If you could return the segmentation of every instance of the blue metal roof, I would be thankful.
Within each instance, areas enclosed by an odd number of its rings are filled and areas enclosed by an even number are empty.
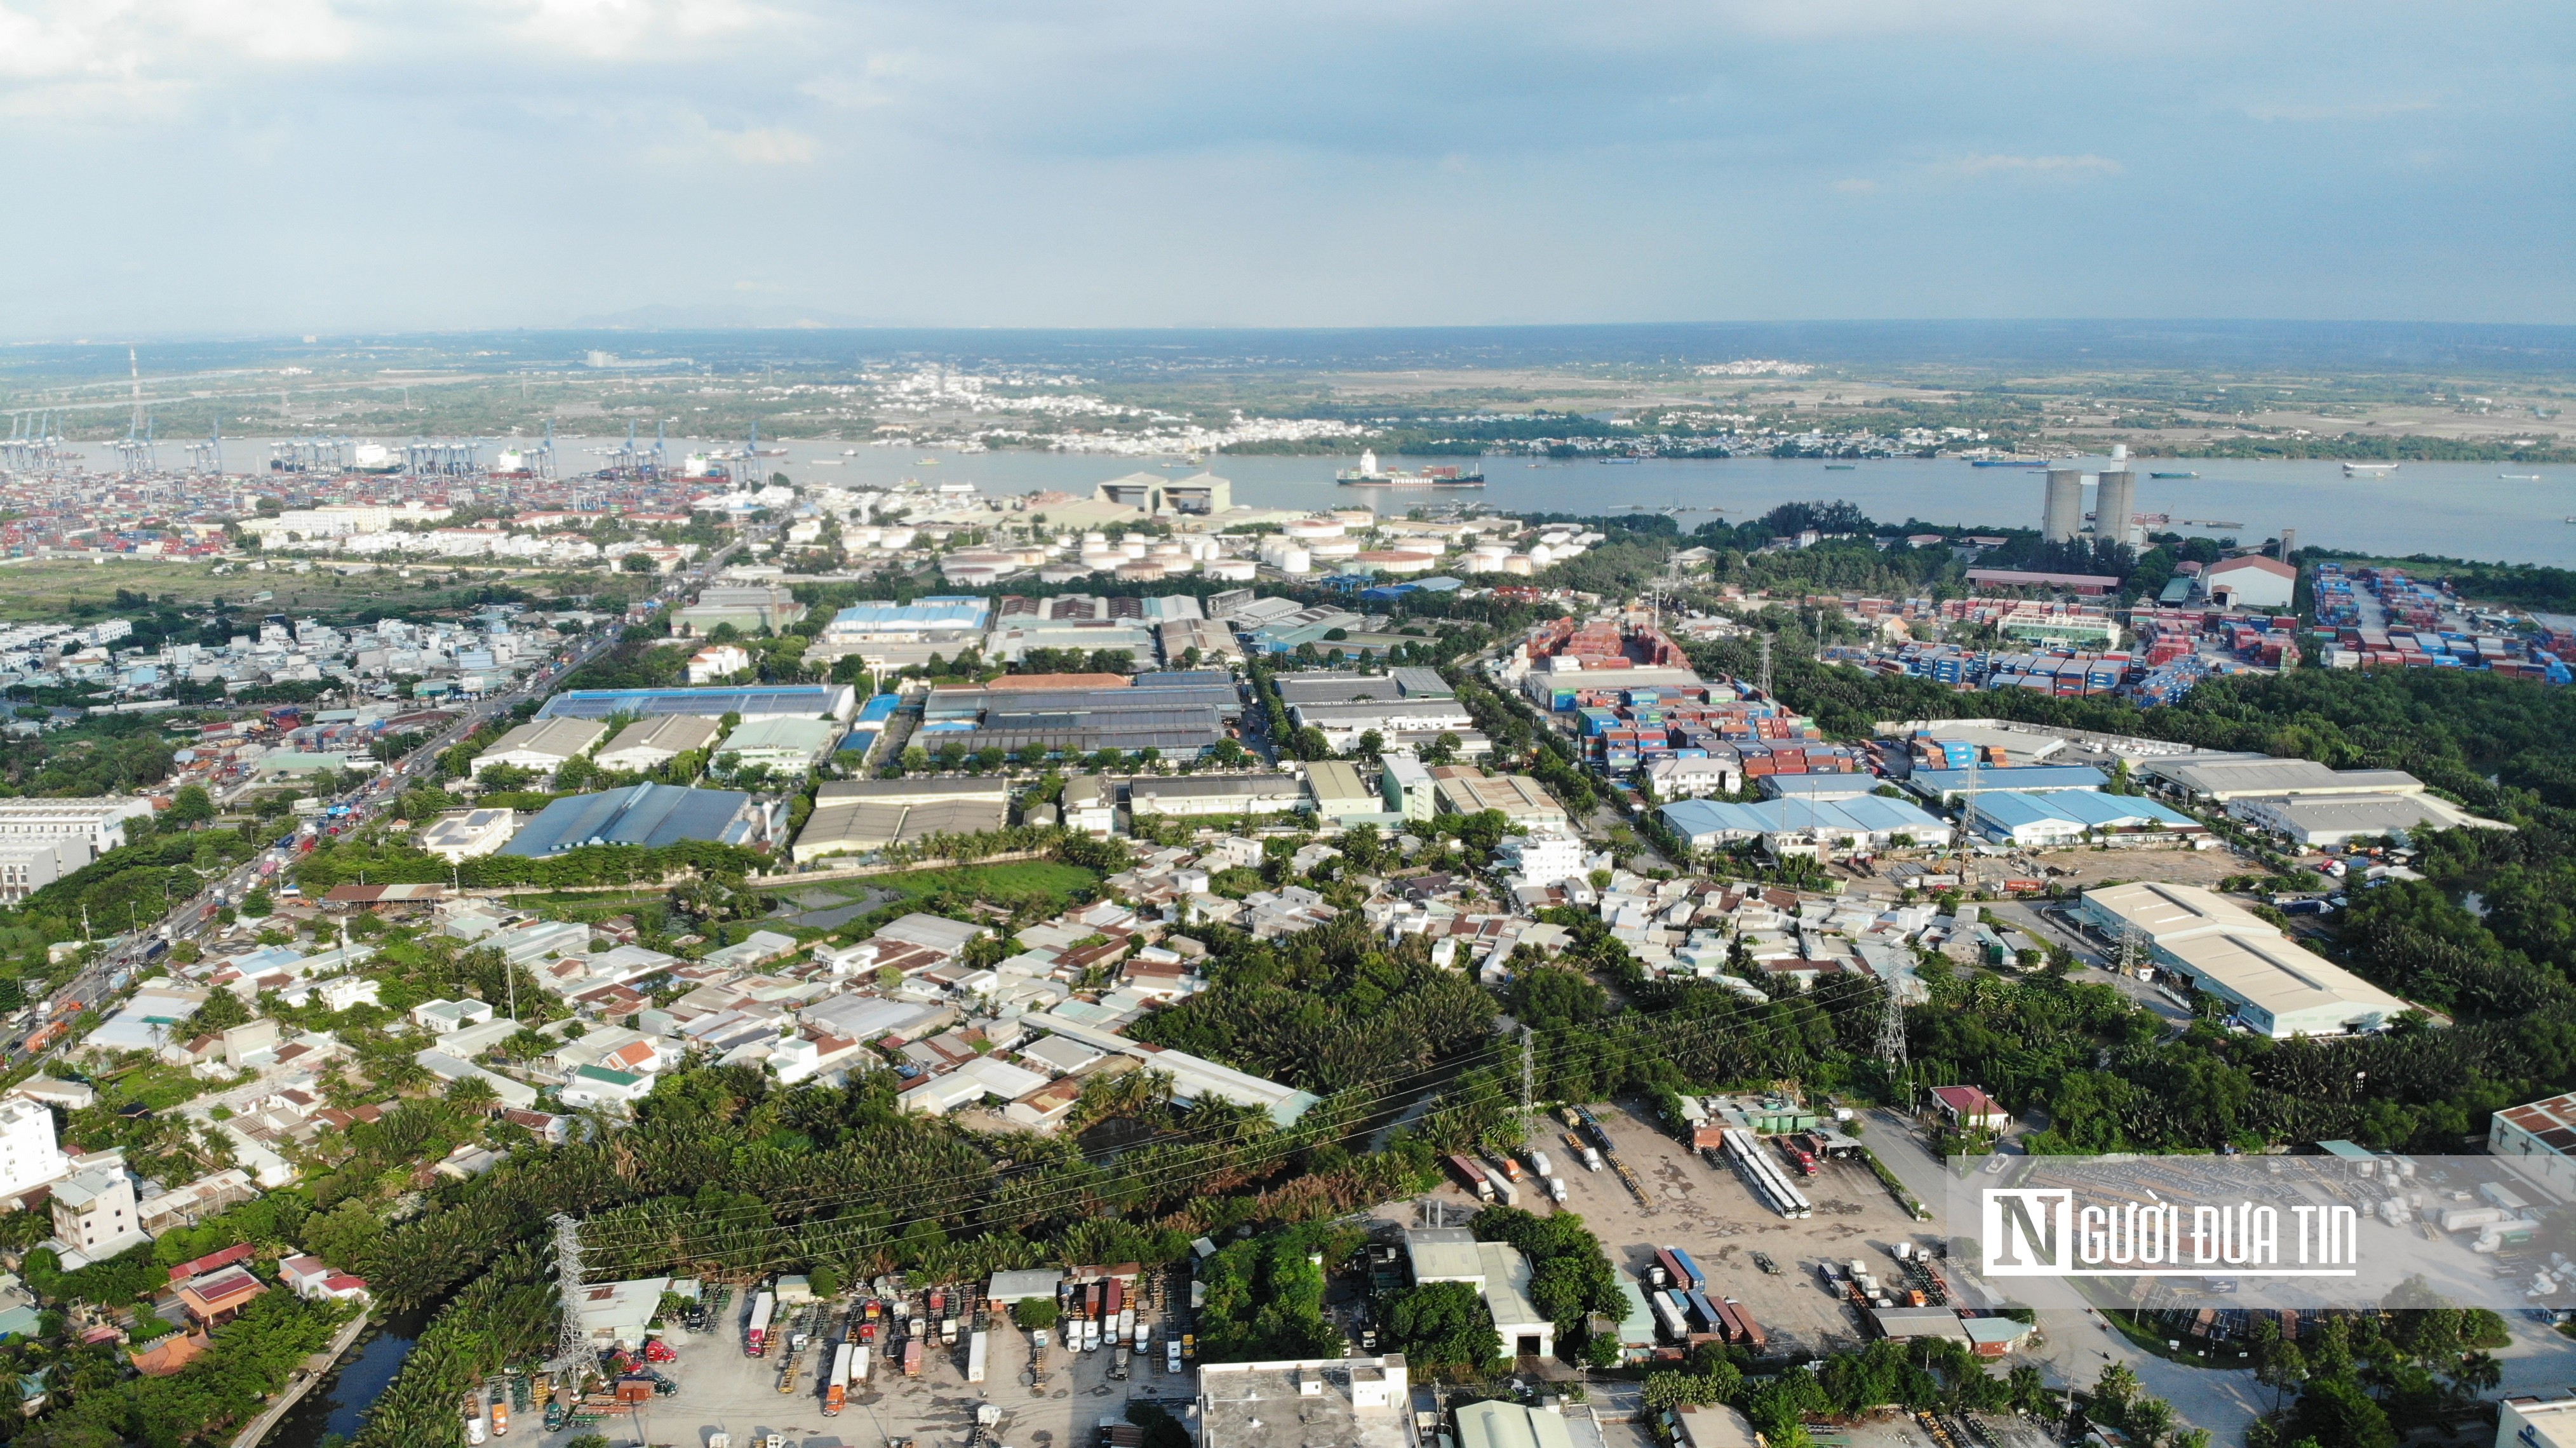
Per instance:
[[[918,599],[908,604],[880,601],[857,603],[839,610],[832,619],[835,625],[878,627],[894,626],[983,628],[992,606],[988,599],[971,596],[935,596]]]
[[[900,703],[900,696],[891,693],[875,695],[862,707],[857,717],[857,722],[863,725],[871,723],[882,723],[892,717]]]
[[[693,688],[660,688],[568,691],[549,698],[535,717],[542,719],[559,718],[602,719],[617,713],[643,716],[694,715],[715,718],[734,712],[746,717],[844,717],[855,699],[855,691],[848,685],[824,684]]]
[[[516,834],[500,853],[531,858],[589,845],[661,846],[686,840],[718,841],[743,815],[750,803],[749,794],[644,783],[622,790],[557,798]]]
[[[2155,801],[2135,796],[2117,796],[2091,791],[2059,791],[2043,794],[2004,791],[1979,794],[1976,810],[1981,817],[2009,830],[2049,821],[2061,821],[2092,829],[2121,825],[2142,825],[2150,820],[2172,828],[2197,828],[2199,822]]]
[[[1767,800],[1753,805],[1688,799],[1664,806],[1661,812],[1668,823],[1687,838],[1711,833],[1766,834],[1817,828],[1873,833],[1895,833],[1913,830],[1945,831],[1950,826],[1911,803],[1871,794],[1840,800]]]

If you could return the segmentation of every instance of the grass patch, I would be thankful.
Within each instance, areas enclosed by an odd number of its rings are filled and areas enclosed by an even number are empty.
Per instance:
[[[1054,861],[1034,860],[946,868],[871,877],[861,880],[835,883],[861,887],[850,896],[857,899],[866,887],[893,890],[912,900],[952,889],[975,895],[1040,891],[1061,895],[1096,884],[1102,876],[1095,870]]]

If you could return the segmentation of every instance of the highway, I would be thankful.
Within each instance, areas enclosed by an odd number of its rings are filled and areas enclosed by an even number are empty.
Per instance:
[[[237,903],[259,881],[282,874],[297,856],[296,841],[304,832],[301,823],[282,840],[266,846],[223,876],[207,881],[198,893],[173,905],[157,924],[115,938],[111,946],[50,994],[51,1009],[44,1021],[65,1021],[101,1004],[132,979],[135,971],[178,942],[202,935],[220,907]],[[441,732],[324,804],[323,813],[310,821],[316,829],[353,830],[397,798],[412,781],[434,775],[437,755],[524,700],[544,698],[564,678],[617,645],[625,625],[613,620],[582,640],[574,650],[533,672],[509,692],[476,700]],[[683,593],[702,586],[745,542],[739,539],[686,572],[675,576],[660,592],[667,608]],[[29,1059],[24,1035],[7,1046],[6,1060],[12,1067]],[[49,1044],[41,1054],[51,1058],[72,1044],[68,1035]],[[31,1034],[42,1023],[30,1021]]]

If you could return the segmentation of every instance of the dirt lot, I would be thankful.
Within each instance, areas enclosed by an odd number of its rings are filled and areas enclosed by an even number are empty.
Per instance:
[[[1623,1104],[1594,1108],[1654,1205],[1642,1207],[1611,1172],[1567,1171],[1568,1203],[1602,1241],[1606,1254],[1632,1277],[1648,1265],[1656,1246],[1680,1246],[1710,1275],[1710,1292],[1740,1302],[1765,1329],[1776,1352],[1803,1355],[1859,1346],[1863,1340],[1859,1320],[1822,1282],[1821,1264],[1861,1258],[1884,1277],[1894,1270],[1890,1250],[1898,1240],[1928,1242],[1863,1163],[1834,1163],[1800,1186],[1816,1205],[1813,1218],[1793,1221],[1777,1218],[1730,1172],[1711,1167],[1687,1146]],[[1765,1275],[1751,1259],[1755,1251],[1769,1256],[1780,1271]],[[1543,1143],[1555,1158],[1566,1155],[1553,1135]]]
[[[2071,872],[2051,879],[2077,887],[2092,887],[2108,881],[2150,881],[2215,887],[2221,879],[2248,873],[2254,868],[2233,851],[2222,847],[2208,850],[2149,848],[2108,850],[2068,849],[2026,852],[2025,858],[2041,868],[2054,868]]]
[[[756,1360],[742,1354],[738,1332],[741,1301],[737,1296],[720,1328],[705,1334],[674,1334],[681,1362],[661,1369],[680,1383],[680,1393],[655,1399],[647,1412],[633,1418],[610,1417],[597,1428],[618,1448],[636,1443],[701,1448],[714,1431],[727,1431],[738,1448],[774,1431],[798,1448],[865,1448],[911,1436],[923,1448],[954,1448],[967,1442],[977,1405],[988,1402],[1003,1408],[1003,1441],[1035,1448],[1070,1448],[1095,1442],[1101,1418],[1123,1419],[1130,1397],[1165,1399],[1177,1415],[1193,1395],[1194,1374],[1163,1374],[1160,1324],[1150,1366],[1141,1355],[1129,1382],[1109,1382],[1110,1352],[1066,1354],[1058,1345],[1045,1354],[1046,1381],[1033,1388],[1025,1382],[1031,1359],[1028,1334],[1008,1327],[993,1331],[987,1383],[964,1383],[964,1348],[930,1357],[920,1378],[908,1380],[873,1366],[866,1394],[855,1391],[841,1416],[823,1415],[817,1370],[830,1362],[822,1349],[808,1347],[796,1393],[783,1396],[777,1389],[785,1349]],[[560,1448],[585,1429],[536,1436],[543,1448]]]

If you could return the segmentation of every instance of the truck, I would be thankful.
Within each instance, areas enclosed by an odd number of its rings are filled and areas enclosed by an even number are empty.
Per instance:
[[[989,1332],[977,1329],[969,1337],[968,1359],[966,1370],[966,1383],[979,1384],[986,1381],[988,1365],[988,1352]]]
[[[1563,1205],[1568,1201],[1568,1189],[1562,1176],[1549,1175],[1546,1179],[1548,1195],[1554,1204]]]
[[[866,1344],[860,1344],[855,1347],[852,1360],[850,1382],[857,1384],[864,1385],[870,1375],[871,1359],[871,1350]]]
[[[925,1351],[923,1339],[915,1336],[906,1342],[903,1352],[903,1372],[906,1377],[919,1377],[921,1370]]]
[[[1463,1155],[1453,1154],[1448,1159],[1450,1165],[1464,1185],[1481,1200],[1492,1201],[1495,1196],[1494,1187],[1483,1170],[1478,1167],[1471,1159]]]
[[[838,1416],[845,1406],[850,1380],[854,1354],[858,1350],[855,1344],[845,1341],[835,1348],[831,1372],[827,1380],[822,1412],[827,1416]]]
[[[1650,1306],[1669,1339],[1677,1343],[1686,1342],[1690,1335],[1687,1321],[1669,1293],[1657,1292],[1649,1297]]]
[[[1519,1163],[1507,1153],[1497,1152],[1491,1158],[1499,1168],[1506,1179],[1513,1182],[1519,1182],[1523,1177],[1523,1170]]]
[[[765,1290],[756,1295],[746,1329],[745,1342],[746,1355],[755,1358],[764,1355],[770,1336],[771,1321],[775,1311],[775,1298],[773,1293]]]
[[[1491,1189],[1489,1199],[1508,1207],[1519,1207],[1520,1190],[1513,1182],[1497,1174],[1492,1174],[1487,1178]]]
[[[1694,1290],[1706,1290],[1708,1278],[1687,1251],[1678,1245],[1666,1249],[1680,1269],[1685,1281]]]
[[[1584,1146],[1581,1151],[1587,1170],[1597,1173],[1606,1170],[1606,1164],[1598,1149],[1590,1146]]]
[[[1555,1173],[1550,1158],[1542,1148],[1533,1146],[1528,1149],[1527,1154],[1533,1168],[1541,1178],[1553,1177]]]

